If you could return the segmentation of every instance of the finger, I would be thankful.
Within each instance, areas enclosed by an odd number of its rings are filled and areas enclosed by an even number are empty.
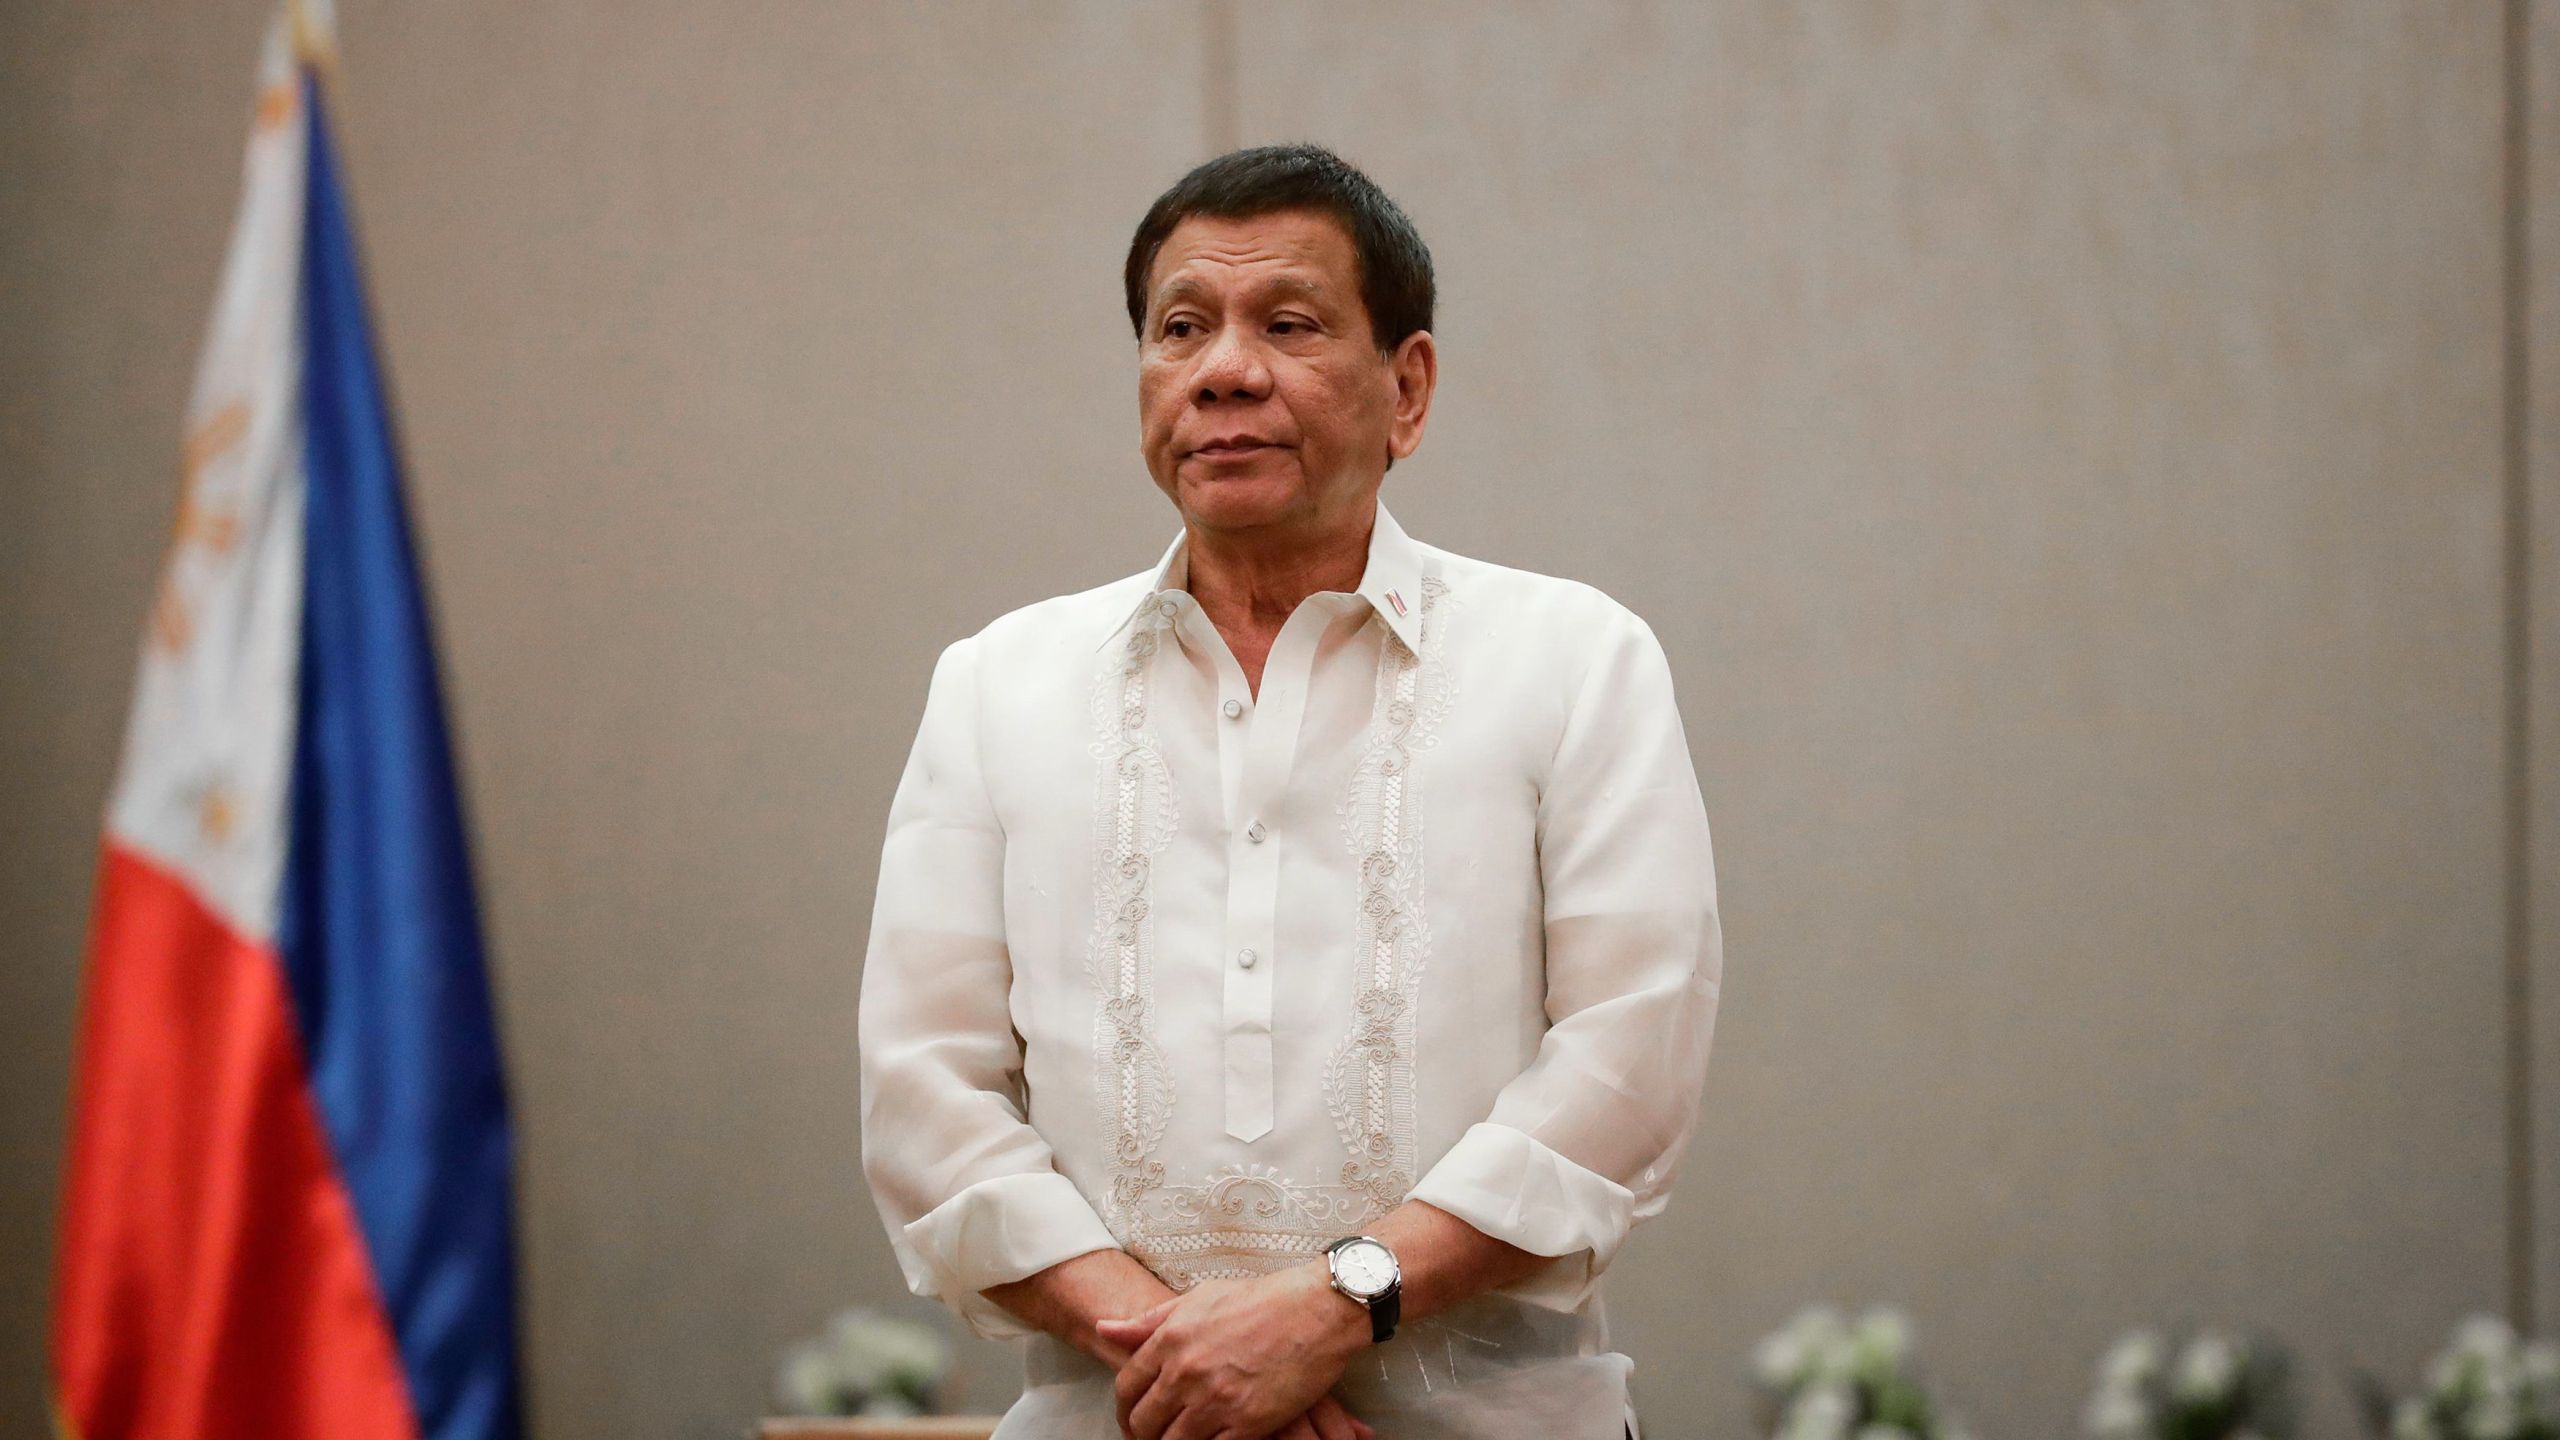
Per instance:
[[[1179,1296],[1172,1296],[1129,1316],[1106,1318],[1097,1322],[1097,1327],[1139,1328],[1150,1332],[1168,1314]]]
[[[1157,1330],[1171,1313],[1172,1301],[1168,1300],[1134,1316],[1104,1319],[1096,1322],[1096,1331],[1102,1338],[1132,1350]]]
[[[1119,1425],[1124,1435],[1133,1434],[1133,1412],[1139,1402],[1150,1390],[1158,1373],[1157,1359],[1143,1347],[1123,1364],[1114,1382],[1116,1408]]]
[[[1272,1440],[1332,1440],[1313,1419],[1313,1411],[1295,1418],[1272,1436]]]
[[[1352,1440],[1352,1432],[1340,1418],[1319,1408],[1312,1408],[1292,1424],[1302,1428],[1303,1434],[1313,1440]],[[1302,1433],[1299,1428],[1285,1432],[1294,1436]]]
[[[1359,1440],[1360,1424],[1331,1395],[1319,1399],[1307,1413],[1306,1418],[1311,1429],[1320,1440]]]
[[[1163,1432],[1160,1440],[1219,1440],[1230,1433],[1228,1427],[1209,1417],[1205,1406],[1192,1406],[1183,1410]]]
[[[1159,1440],[1170,1433],[1184,1409],[1181,1398],[1175,1393],[1175,1387],[1160,1374],[1136,1400],[1126,1421],[1127,1432],[1138,1440]]]
[[[1142,1396],[1160,1380],[1174,1353],[1169,1332],[1161,1327],[1132,1349],[1117,1373],[1126,1378],[1134,1366],[1140,1374],[1125,1394],[1124,1427],[1130,1422],[1134,1408]],[[1119,1382],[1115,1379],[1115,1393],[1119,1391]]]

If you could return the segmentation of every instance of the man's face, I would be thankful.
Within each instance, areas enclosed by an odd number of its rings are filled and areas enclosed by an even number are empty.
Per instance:
[[[1186,518],[1211,528],[1317,529],[1363,514],[1392,454],[1402,457],[1418,446],[1434,371],[1430,336],[1417,333],[1388,356],[1376,347],[1360,292],[1357,255],[1347,233],[1327,215],[1285,211],[1238,220],[1191,216],[1176,226],[1154,259],[1140,344],[1141,447],[1151,473]]]

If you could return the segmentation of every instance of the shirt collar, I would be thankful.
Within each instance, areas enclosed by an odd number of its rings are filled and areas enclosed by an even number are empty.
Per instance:
[[[1366,562],[1357,590],[1409,650],[1419,651],[1422,559],[1418,546],[1396,522],[1381,499],[1377,504]],[[1140,614],[1161,603],[1170,592],[1184,592],[1188,576],[1188,529],[1181,527],[1163,553],[1144,595],[1094,647],[1098,650],[1125,631]]]

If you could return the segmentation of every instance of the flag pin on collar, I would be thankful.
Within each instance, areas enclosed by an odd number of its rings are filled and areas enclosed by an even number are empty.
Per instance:
[[[1385,592],[1385,598],[1394,608],[1399,617],[1407,616],[1407,607],[1399,592],[1392,589]]]

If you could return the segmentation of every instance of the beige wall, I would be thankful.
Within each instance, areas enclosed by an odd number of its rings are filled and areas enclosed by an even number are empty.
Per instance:
[[[734,1435],[787,1338],[896,1279],[855,1165],[852,999],[881,822],[937,647],[1012,605],[1142,568],[1173,524],[1139,467],[1117,260],[1139,210],[1185,166],[1229,141],[1309,137],[1338,145],[1408,204],[1440,261],[1445,386],[1428,447],[1389,482],[1400,518],[1438,544],[1602,584],[1651,618],[1671,651],[1721,852],[1730,966],[1705,1128],[1673,1210],[1634,1240],[1612,1292],[1659,1435],[1744,1434],[1746,1347],[1805,1300],[1904,1304],[1929,1364],[1988,1440],[2071,1432],[2094,1355],[2121,1325],[2188,1315],[2275,1327],[2309,1364],[2313,1435],[2350,1434],[2336,1361],[2408,1373],[2460,1312],[2506,1298],[2515,1125],[2540,1147],[2533,1252],[2546,1324],[2560,1309],[2560,738],[2560,361],[2540,364],[2521,414],[2506,388],[2510,318],[2560,356],[2560,27],[2547,0],[2529,9],[2538,164],[2510,163],[2498,5],[1895,6],[1000,7],[342,2],[349,160],[442,619],[524,1139],[525,1306],[541,1435]],[[0,10],[0,905],[0,1434],[34,1433],[55,1156],[94,838],[169,500],[177,418],[229,216],[261,0],[113,7],[33,0]],[[2511,986],[2506,890],[2514,796],[2535,818],[2533,985]],[[2505,534],[2515,481],[2533,488],[2531,666],[2511,655]],[[2507,273],[2511,175],[2535,187],[2529,287]],[[2535,786],[2506,763],[2511,683],[2535,700]],[[2511,1109],[2510,1018],[2534,1021],[2537,1106]],[[980,1348],[974,1394],[1002,1399],[1006,1356]]]

